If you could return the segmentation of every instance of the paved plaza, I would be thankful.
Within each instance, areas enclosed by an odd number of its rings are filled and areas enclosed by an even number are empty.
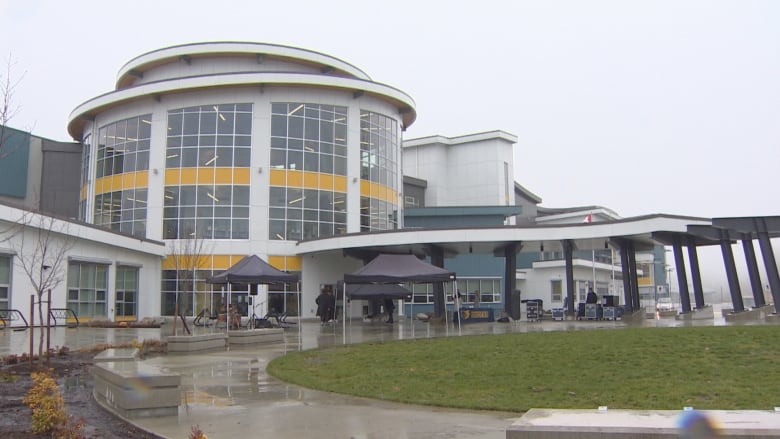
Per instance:
[[[265,369],[269,361],[288,352],[354,343],[467,335],[624,328],[630,326],[659,327],[689,325],[726,325],[725,320],[716,313],[713,319],[683,321],[672,318],[645,319],[637,322],[619,321],[556,321],[500,323],[482,323],[463,325],[460,330],[451,323],[447,326],[404,320],[393,325],[352,321],[344,328],[341,323],[321,327],[318,321],[303,321],[286,329],[284,341],[220,351],[185,355],[161,355],[143,361],[182,376],[182,401],[177,416],[143,419],[134,421],[136,425],[167,438],[187,438],[192,426],[198,425],[212,439],[246,436],[341,438],[408,438],[431,437],[462,438],[505,438],[507,429],[520,416],[512,413],[479,412],[411,406],[339,395],[307,389],[281,382],[267,375]],[[158,329],[53,328],[51,346],[67,346],[73,349],[101,344],[117,345],[135,340],[152,339],[164,340],[172,332],[171,324]],[[0,355],[23,352],[29,349],[29,331],[0,331]],[[216,329],[199,327],[198,332],[210,332]]]

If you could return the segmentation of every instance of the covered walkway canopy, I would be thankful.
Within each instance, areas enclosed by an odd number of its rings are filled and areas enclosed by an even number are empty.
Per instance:
[[[776,309],[780,304],[780,281],[769,238],[780,237],[780,217],[716,218],[712,219],[660,214],[655,214],[614,220],[586,223],[572,223],[552,225],[406,229],[378,232],[349,234],[297,243],[297,253],[301,255],[337,252],[368,261],[380,253],[399,253],[430,257],[434,265],[443,267],[445,258],[469,253],[488,254],[505,258],[504,289],[505,310],[511,311],[511,293],[516,289],[515,278],[516,254],[524,250],[544,248],[548,251],[563,252],[566,263],[566,291],[570,297],[574,289],[571,255],[574,250],[594,250],[613,248],[619,251],[622,263],[625,305],[633,311],[639,310],[639,299],[635,252],[651,250],[655,245],[672,245],[675,249],[675,262],[684,267],[681,246],[687,246],[692,265],[698,273],[698,261],[695,255],[696,246],[727,242],[759,240]],[[687,296],[687,279],[679,279],[685,270],[677,269],[679,285],[685,285],[685,291],[681,291],[684,312],[690,312],[690,300]],[[443,303],[435,303],[434,311],[438,314],[444,310]],[[730,284],[733,301],[737,302],[735,295],[739,291]],[[568,312],[573,313],[574,300],[568,300]],[[701,280],[694,280],[694,288],[700,290]],[[737,271],[726,261],[726,271]],[[742,309],[735,303],[735,311]],[[712,233],[719,233],[717,240]]]

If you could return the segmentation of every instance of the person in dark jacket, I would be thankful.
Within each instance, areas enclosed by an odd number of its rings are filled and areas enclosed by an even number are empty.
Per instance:
[[[393,314],[395,307],[394,301],[390,298],[386,298],[385,300],[384,298],[384,307],[387,314],[387,318],[386,323],[388,323],[392,324],[393,322]]]
[[[321,326],[333,319],[335,308],[335,298],[330,291],[324,291],[316,298],[317,310],[317,315],[320,316],[321,322]]]
[[[592,290],[594,289],[590,289],[586,296],[586,303],[589,304],[594,304],[598,303],[598,298],[597,294]]]

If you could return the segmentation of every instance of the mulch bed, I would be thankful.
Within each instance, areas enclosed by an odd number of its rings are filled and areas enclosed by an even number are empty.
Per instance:
[[[92,395],[93,380],[88,368],[93,364],[94,352],[69,352],[63,355],[51,355],[48,365],[59,386],[65,402],[67,414],[84,423],[84,438],[119,439],[129,438],[140,439],[160,439],[158,436],[139,429],[117,417],[97,404]],[[12,364],[4,363],[0,365],[0,438],[51,438],[49,434],[36,434],[31,431],[31,409],[22,401],[32,384],[29,362]],[[35,370],[43,370],[47,368],[45,361],[38,360],[34,364]]]

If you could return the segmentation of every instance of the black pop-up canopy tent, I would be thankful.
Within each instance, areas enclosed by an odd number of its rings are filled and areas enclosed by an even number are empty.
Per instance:
[[[288,273],[278,270],[267,263],[256,255],[251,255],[243,258],[237,263],[224,272],[207,279],[207,282],[213,284],[227,284],[228,290],[228,300],[230,303],[231,288],[231,284],[267,284],[294,283],[298,281],[298,277],[296,274]],[[299,305],[300,310],[300,295],[298,295]]]
[[[455,279],[455,272],[440,268],[418,258],[414,255],[402,254],[380,254],[362,268],[352,273],[343,275],[345,283],[366,284],[372,283],[377,284],[384,284],[409,282],[416,283],[446,282]]]
[[[261,259],[256,255],[250,255],[242,259],[227,270],[208,279],[208,282],[212,284],[228,284],[232,283],[253,284],[293,283],[298,281],[298,276],[294,274],[281,271],[276,269]]]
[[[403,286],[396,284],[347,284],[346,289],[346,296],[350,299],[360,300],[389,299],[397,300],[398,299],[410,300],[412,296],[412,292]],[[343,282],[339,282],[339,292],[344,286]]]
[[[406,282],[415,283],[427,283],[456,281],[456,273],[433,265],[412,255],[404,254],[380,254],[362,268],[352,273],[344,274],[345,292],[347,296],[353,284],[398,284]],[[346,317],[346,311],[342,314]]]

